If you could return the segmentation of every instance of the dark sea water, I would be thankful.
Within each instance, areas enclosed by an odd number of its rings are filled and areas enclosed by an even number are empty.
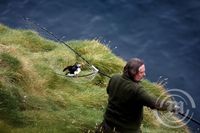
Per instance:
[[[167,89],[177,88],[185,91],[191,95],[195,102],[196,108],[191,110],[194,114],[194,118],[200,121],[200,49],[200,0],[159,0],[161,1],[155,0],[57,0],[53,1],[47,0],[0,0],[0,23],[16,28],[26,28],[26,24],[21,20],[20,15],[28,17],[64,39],[65,40],[94,39],[98,39],[103,43],[110,46],[114,53],[126,60],[132,57],[138,57],[143,59],[146,65],[147,77],[150,81],[157,81],[160,76],[168,79]],[[189,125],[193,132],[200,132],[200,131],[196,129],[200,127],[190,121]],[[185,108],[191,108],[188,104]]]

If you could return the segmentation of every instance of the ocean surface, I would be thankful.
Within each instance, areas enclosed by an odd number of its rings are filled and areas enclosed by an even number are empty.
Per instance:
[[[98,39],[104,44],[109,46],[115,54],[126,60],[133,57],[137,57],[141,58],[145,61],[147,74],[146,78],[153,82],[158,81],[160,76],[162,76],[161,80],[168,78],[167,89],[179,89],[185,91],[194,99],[195,107],[192,107],[189,102],[184,105],[185,110],[190,108],[190,114],[193,114],[194,118],[200,121],[200,67],[200,0],[162,0],[158,1],[154,0],[56,0],[52,1],[46,0],[0,0],[0,22],[8,26],[15,28],[29,28],[28,24],[24,22],[20,16],[24,16],[43,26],[64,40]],[[199,126],[192,122],[188,124],[190,126],[193,132],[200,132]],[[182,92],[181,97],[185,97]]]

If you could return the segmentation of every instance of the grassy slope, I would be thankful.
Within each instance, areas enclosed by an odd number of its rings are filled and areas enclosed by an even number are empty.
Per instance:
[[[66,132],[71,133],[94,131],[95,125],[101,122],[103,113],[105,109],[107,97],[105,88],[108,81],[105,77],[97,76],[92,81],[85,78],[70,79],[60,76],[55,73],[61,73],[64,66],[83,61],[79,58],[71,51],[64,46],[55,42],[43,38],[33,31],[25,30],[17,30],[11,29],[3,25],[0,25],[0,133],[6,132],[21,133],[30,132],[34,133],[38,132],[43,133],[64,133]],[[121,59],[117,57],[105,46],[95,40],[86,40],[84,41],[72,41],[66,42],[80,53],[93,64],[109,75],[116,73],[120,73],[125,62]],[[173,132],[187,132],[187,128],[173,129],[167,128],[163,126],[156,120],[151,111],[145,108],[145,114],[142,128],[144,132],[160,132],[164,133]],[[150,89],[148,90],[158,96],[164,90],[159,86],[144,80],[143,84]],[[84,68],[87,71],[88,66],[85,63]]]

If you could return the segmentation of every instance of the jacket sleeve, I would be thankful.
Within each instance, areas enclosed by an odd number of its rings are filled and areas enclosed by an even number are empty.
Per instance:
[[[138,100],[138,102],[142,103],[143,105],[151,108],[152,109],[164,110],[162,111],[167,110],[168,110],[169,102],[165,101],[157,100],[159,99],[145,91],[141,86],[140,88],[138,88],[137,96]]]

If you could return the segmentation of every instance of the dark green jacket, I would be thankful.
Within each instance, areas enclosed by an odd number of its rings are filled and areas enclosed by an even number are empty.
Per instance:
[[[136,132],[140,130],[140,126],[143,119],[143,106],[145,106],[149,107],[153,109],[158,108],[156,109],[161,109],[165,110],[167,108],[160,108],[160,107],[156,102],[156,98],[148,94],[142,87],[139,82],[134,81],[130,79],[124,75],[114,75],[110,80],[107,88],[107,92],[109,96],[108,100],[108,104],[104,116],[104,121],[111,127],[124,133],[125,132]]]

